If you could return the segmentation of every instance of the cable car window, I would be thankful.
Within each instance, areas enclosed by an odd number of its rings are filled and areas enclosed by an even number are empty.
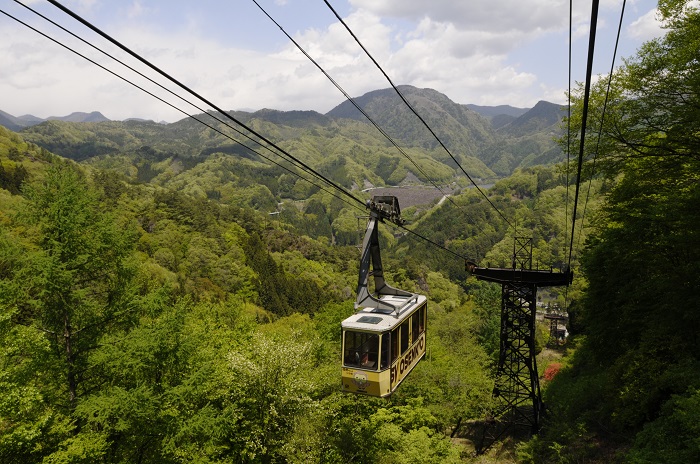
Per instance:
[[[409,344],[409,321],[407,320],[401,324],[400,328],[401,346],[401,354],[405,353],[408,348]]]
[[[397,328],[391,332],[391,363],[393,364],[397,359],[399,355],[399,329]]]
[[[379,339],[378,335],[362,332],[346,331],[345,336],[344,365],[352,367],[357,367],[367,369],[376,369],[378,357]]]
[[[382,334],[381,345],[380,369],[386,369],[389,365],[391,346],[391,335],[388,331]]]
[[[426,323],[425,317],[426,315],[426,307],[424,306],[420,308],[418,312],[419,316],[419,333],[421,334],[424,332]]]
[[[411,316],[412,334],[412,343],[413,343],[418,340],[419,334],[419,313],[417,312]]]

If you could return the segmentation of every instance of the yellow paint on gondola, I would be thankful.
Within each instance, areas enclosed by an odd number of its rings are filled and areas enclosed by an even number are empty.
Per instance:
[[[381,397],[390,395],[426,354],[427,301],[425,296],[392,287],[384,280],[377,226],[379,222],[389,221],[399,225],[403,224],[397,197],[391,196],[375,196],[366,203],[371,212],[362,246],[355,308],[357,312],[342,322],[342,391]],[[375,289],[371,290],[370,275]]]
[[[375,312],[363,311],[343,322],[343,347],[342,388],[344,392],[363,394],[371,396],[382,397],[390,396],[426,354],[426,340],[427,302],[424,296],[418,296],[398,318],[392,314],[383,314]],[[362,314],[372,314],[369,318]]]

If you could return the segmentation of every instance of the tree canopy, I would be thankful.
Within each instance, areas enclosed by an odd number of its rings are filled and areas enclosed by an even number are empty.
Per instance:
[[[692,2],[662,1],[658,7],[668,33],[664,37],[648,42],[614,74],[605,120],[600,116],[608,79],[601,79],[591,95],[599,116],[594,121],[593,137],[587,141],[589,160],[588,175],[603,176],[609,187],[604,206],[587,241],[582,263],[588,286],[577,312],[584,337],[569,369],[556,378],[548,388],[549,404],[555,411],[552,427],[536,444],[541,459],[552,459],[555,442],[559,453],[582,458],[600,455],[600,451],[583,445],[595,436],[617,446],[630,447],[628,462],[693,462],[700,458],[695,425],[682,426],[684,418],[697,412],[700,381],[700,354],[696,337],[700,328],[700,285],[696,275],[700,265],[700,144],[700,69],[697,58],[700,47],[700,12]],[[579,118],[582,94],[577,95],[574,119]],[[594,156],[597,173],[592,172]],[[599,130],[601,144],[596,144]]]

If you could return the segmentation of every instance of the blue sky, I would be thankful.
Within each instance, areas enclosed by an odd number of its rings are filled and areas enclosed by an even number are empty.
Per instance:
[[[436,89],[459,103],[530,107],[540,100],[564,103],[567,80],[569,2],[564,0],[329,0],[335,8],[396,83]],[[62,0],[65,5],[225,109],[294,109],[327,112],[345,98],[288,40],[250,0]],[[14,115],[32,114],[43,117],[81,111],[100,111],[112,120],[133,117],[172,121],[183,118],[182,114],[77,57],[3,15],[0,17],[0,109]],[[321,0],[262,0],[258,1],[353,97],[389,85]],[[198,111],[181,103],[45,22],[12,0],[0,0],[1,9],[27,22],[192,113]],[[627,1],[619,56],[630,56],[643,42],[663,33],[654,19],[655,2],[648,0]],[[622,0],[601,0],[595,70],[596,74],[609,71]],[[574,0],[573,80],[584,80],[591,2]],[[133,61],[43,0],[22,1],[132,65]]]

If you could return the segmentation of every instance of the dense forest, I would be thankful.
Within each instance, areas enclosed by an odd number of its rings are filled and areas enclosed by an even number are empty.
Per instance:
[[[612,75],[610,90],[606,95],[608,78],[599,80],[592,92],[592,135],[585,145],[590,161],[587,172],[605,180],[605,201],[586,244],[581,265],[588,284],[580,299],[569,308],[576,349],[565,359],[565,367],[546,388],[545,399],[551,410],[549,422],[523,453],[529,462],[585,462],[589,460],[642,463],[688,463],[700,461],[700,431],[697,420],[700,415],[700,354],[697,336],[700,332],[700,282],[697,273],[700,268],[700,83],[700,12],[694,3],[672,0],[658,3],[667,33],[664,37],[649,42]],[[572,123],[580,125],[583,92],[578,91]],[[607,101],[605,117],[600,116]]]
[[[358,252],[353,246],[336,246],[302,235],[289,224],[266,222],[266,215],[147,185],[127,183],[107,172],[83,168],[22,140],[18,134],[2,131],[3,168],[1,261],[2,309],[2,430],[0,452],[3,462],[367,462],[391,458],[397,462],[415,458],[458,463],[462,451],[444,433],[462,417],[477,418],[489,402],[488,354],[475,341],[479,326],[464,291],[437,272],[422,270],[425,284],[433,288],[431,360],[391,402],[342,395],[339,388],[339,321],[351,314]],[[17,194],[15,178],[24,175],[25,181]]]
[[[390,284],[429,296],[428,355],[388,401],[340,393],[340,322],[352,313],[363,219],[340,199],[187,119],[167,126],[144,122],[73,123],[53,120],[16,132],[0,129],[0,461],[10,463],[175,462],[338,463],[579,462],[700,463],[700,351],[700,285],[696,273],[700,263],[700,11],[682,0],[665,0],[658,5],[668,33],[648,43],[609,77],[598,79],[592,90],[573,263],[576,278],[570,288],[539,293],[541,304],[568,310],[570,336],[564,345],[549,345],[546,327],[538,327],[536,345],[547,413],[538,434],[518,442],[506,437],[483,456],[476,456],[466,428],[490,414],[499,339],[500,287],[470,278],[462,261],[409,234],[381,226],[385,274]],[[471,147],[461,160],[484,177],[506,175],[485,191],[489,201],[465,183],[443,155],[409,127],[401,140],[430,176],[450,188],[452,202],[418,202],[402,209],[410,228],[438,244],[488,266],[510,264],[514,234],[533,237],[533,261],[542,269],[567,265],[575,163],[564,163],[567,138],[552,128],[547,105],[538,105],[527,121],[539,120],[536,131],[527,133],[525,119],[500,128],[433,93],[414,90],[411,96],[449,121],[457,129],[472,125],[454,144]],[[273,112],[239,116],[362,198],[370,198],[365,186],[424,185],[426,180],[342,104],[329,115]],[[583,88],[572,94],[571,128],[581,131]],[[387,92],[378,92],[363,104],[386,108]],[[387,113],[381,122],[401,126],[406,115]],[[491,203],[516,225],[515,231],[502,221]],[[577,154],[581,141],[575,138],[569,151]]]

